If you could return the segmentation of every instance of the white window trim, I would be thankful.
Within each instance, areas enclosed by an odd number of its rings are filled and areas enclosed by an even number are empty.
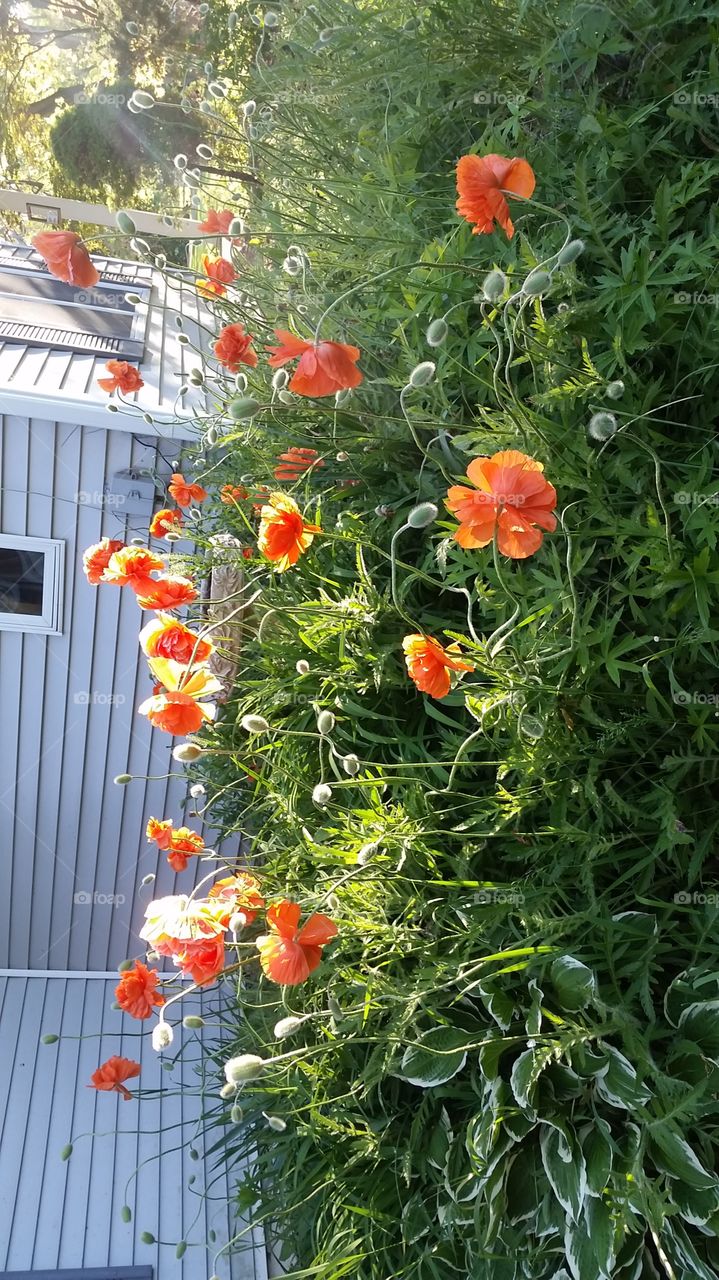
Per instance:
[[[62,633],[62,619],[64,584],[65,542],[59,540],[0,533],[0,547],[21,551],[27,550],[44,555],[43,596],[43,611],[41,615],[20,614],[0,611],[0,631],[11,631],[36,634],[57,635]]]

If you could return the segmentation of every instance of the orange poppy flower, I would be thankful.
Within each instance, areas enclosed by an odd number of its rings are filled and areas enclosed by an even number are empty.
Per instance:
[[[267,912],[267,919],[271,932],[257,938],[256,943],[263,971],[271,980],[283,985],[296,985],[306,980],[319,965],[322,957],[322,949],[339,931],[332,920],[320,913],[312,914],[302,928],[298,929],[301,912],[300,905],[285,900],[271,906]]]
[[[177,608],[190,603],[197,599],[198,593],[193,583],[187,578],[180,576],[168,576],[155,580],[148,580],[138,595],[138,603],[141,609],[149,611]]]
[[[231,262],[221,257],[213,260],[204,257],[203,264],[207,279],[200,279],[197,283],[197,288],[206,297],[218,296],[224,296],[226,292],[226,285],[232,283],[236,278],[237,274]]]
[[[364,376],[355,365],[361,354],[358,348],[347,344],[328,341],[322,341],[317,344],[300,339],[288,331],[277,329],[275,333],[281,345],[276,348],[268,348],[272,353],[268,362],[275,369],[299,357],[297,368],[289,384],[289,390],[305,396],[322,397],[360,385]]]
[[[146,835],[149,842],[155,842],[160,850],[166,851],[170,846],[172,835],[173,826],[171,820],[161,820],[151,817],[148,821],[146,829]]]
[[[258,499],[258,501],[253,502],[253,511],[257,512],[261,512],[262,508],[267,500],[266,496],[270,491],[268,485],[258,485],[256,495],[252,495]]]
[[[221,364],[231,373],[237,373],[241,364],[251,367],[257,367],[258,357],[251,345],[253,340],[252,336],[247,333],[241,323],[227,324],[221,329],[217,340],[213,345],[214,352]]]
[[[291,447],[288,451],[280,455],[279,464],[273,473],[277,481],[294,480],[311,468],[324,466],[324,460],[320,458],[317,451],[311,448]]]
[[[140,1020],[144,1020],[150,1017],[154,1008],[164,1005],[165,997],[156,991],[160,975],[157,970],[152,970],[136,959],[134,969],[123,972],[115,992],[116,1001],[125,1012]]]
[[[226,484],[221,488],[219,493],[220,501],[226,504],[232,504],[248,498],[248,492],[243,486],[234,486],[230,484]]]
[[[91,287],[99,281],[100,275],[92,261],[79,235],[69,231],[51,230],[41,232],[32,239],[31,244],[44,259],[50,274],[63,281],[81,288]]]
[[[557,522],[553,513],[557,498],[556,491],[543,475],[543,464],[516,450],[505,450],[488,457],[474,458],[467,470],[467,476],[476,489],[453,485],[447,493],[446,506],[461,522],[453,537],[463,548],[479,548],[488,545],[496,535],[500,553],[512,558],[523,559],[537,551],[544,539],[541,530],[554,531]]]
[[[111,394],[117,389],[125,395],[140,390],[144,385],[144,381],[140,375],[139,370],[125,361],[111,360],[106,363],[106,368],[111,377],[98,379],[98,385],[105,391]]]
[[[235,216],[232,210],[224,210],[220,211],[210,208],[203,222],[198,224],[198,230],[207,234],[213,234],[226,236],[229,231],[229,226]]]
[[[181,533],[183,519],[181,510],[165,508],[155,513],[149,527],[149,533],[151,537],[159,539],[165,537],[168,532]]]
[[[133,546],[125,546],[113,553],[110,558],[102,580],[122,586],[129,585],[138,593],[156,585],[150,577],[151,573],[165,568],[164,560],[147,549]]]
[[[146,832],[149,841],[154,841],[160,849],[168,853],[168,863],[177,873],[187,869],[190,857],[199,853],[206,847],[202,836],[186,827],[174,828],[170,820],[160,821],[151,817],[147,825]]]
[[[126,1100],[131,1100],[133,1096],[125,1086],[124,1081],[139,1076],[141,1068],[137,1062],[118,1056],[112,1056],[92,1074],[90,1087],[100,1091],[113,1091],[118,1093]]]
[[[473,225],[473,234],[492,233],[496,221],[511,239],[515,233],[504,192],[528,199],[532,196],[536,183],[535,175],[527,161],[519,157],[507,158],[494,154],[482,157],[472,154],[461,157],[456,168],[458,197],[456,207],[461,216]]]
[[[114,553],[122,549],[124,545],[121,540],[114,540],[104,537],[101,541],[88,547],[83,554],[83,569],[89,583],[93,585],[97,585],[104,580],[104,574],[110,560]]]
[[[219,680],[204,669],[192,669],[166,658],[149,658],[149,665],[153,674],[164,687],[162,692],[154,693],[139,706],[138,713],[146,716],[154,726],[175,736],[183,736],[197,731],[205,720],[211,721],[214,717],[216,709],[213,703],[201,703],[197,700],[220,690],[222,686]]]
[[[197,483],[185,481],[184,476],[180,473],[173,473],[168,487],[168,491],[178,507],[185,508],[190,506],[193,501],[200,503],[208,497],[207,490]]]
[[[284,572],[297,561],[310,545],[315,535],[322,532],[319,526],[306,524],[296,503],[288,496],[278,492],[269,494],[268,502],[262,507],[258,540],[258,547],[266,558],[274,563],[278,572]]]
[[[150,620],[141,631],[139,637],[141,647],[146,656],[168,658],[184,666],[203,664],[214,651],[214,644],[201,638],[183,623],[169,614],[159,613],[156,617]]]
[[[193,900],[181,895],[152,901],[146,910],[146,923],[140,931],[140,937],[159,954],[172,958],[174,964],[183,972],[188,973],[196,984],[205,985],[213,981],[224,968],[225,952],[224,937],[225,927],[221,922],[222,906],[206,900]]]
[[[431,637],[419,634],[405,636],[403,646],[408,673],[418,689],[437,699],[443,698],[450,692],[451,684],[450,671],[474,671],[474,665],[460,660],[454,655],[459,653],[459,646],[455,644],[445,649],[439,641]]]
[[[259,881],[251,873],[243,871],[215,882],[209,891],[208,898],[217,899],[224,909],[220,919],[224,926],[228,927],[232,916],[240,912],[245,918],[245,924],[252,924],[258,911],[264,907],[265,901],[260,891]]]

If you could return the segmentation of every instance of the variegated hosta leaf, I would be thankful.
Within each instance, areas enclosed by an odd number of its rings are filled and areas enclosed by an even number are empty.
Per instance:
[[[425,1088],[430,1088],[445,1083],[456,1075],[465,1066],[467,1055],[464,1045],[468,1042],[466,1034],[454,1028],[441,1026],[432,1029],[419,1036],[417,1044],[408,1046],[403,1055],[398,1075],[409,1083]]]

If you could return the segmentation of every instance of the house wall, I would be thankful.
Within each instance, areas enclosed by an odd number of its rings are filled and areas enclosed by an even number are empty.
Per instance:
[[[154,730],[135,709],[151,690],[151,680],[136,637],[144,618],[131,591],[110,586],[91,587],[82,572],[82,551],[104,535],[127,537],[147,531],[147,517],[127,521],[101,501],[105,478],[130,465],[163,465],[155,442],[146,444],[125,432],[7,416],[0,419],[0,531],[65,540],[64,633],[54,637],[0,630],[0,968],[106,971],[139,950],[137,937],[148,898],[191,889],[193,871],[176,875],[144,833],[150,815],[197,827],[181,767],[171,761],[172,737]],[[126,772],[139,777],[129,786],[114,785],[114,776]],[[157,876],[156,884],[141,888],[141,880],[150,873]]]
[[[0,1272],[153,1265],[157,1280],[205,1280],[214,1272],[224,1280],[267,1280],[266,1256],[260,1235],[251,1229],[244,1238],[247,1252],[213,1257],[232,1236],[248,1224],[234,1221],[227,1204],[242,1167],[228,1171],[225,1160],[204,1150],[221,1137],[218,1128],[197,1134],[199,1115],[218,1106],[218,1078],[194,1033],[182,1031],[182,1055],[177,1040],[162,1058],[176,1063],[172,1071],[165,1071],[144,1027],[111,1008],[115,981],[78,976],[70,978],[0,977],[0,1230]],[[85,1088],[93,1070],[112,1053],[141,1062],[141,1076],[128,1085],[138,1097],[127,1103],[117,1095]],[[181,1013],[201,1011],[209,1021],[205,1036],[215,1037],[210,1006],[216,1006],[217,995],[192,993],[183,1000]],[[132,1209],[132,1222],[123,1224],[119,1211],[125,1202]],[[175,1259],[176,1244],[185,1238],[189,1246],[182,1260]],[[40,1038],[49,1032],[60,1035],[59,1043],[43,1046]],[[61,1150],[72,1140],[75,1148],[69,1160],[62,1162]],[[142,1244],[141,1232],[150,1231],[161,1244]],[[199,1152],[197,1161],[188,1159],[189,1143]]]

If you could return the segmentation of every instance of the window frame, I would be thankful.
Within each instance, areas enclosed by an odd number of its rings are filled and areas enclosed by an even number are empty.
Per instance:
[[[44,555],[42,598],[43,609],[40,615],[6,612],[0,611],[0,631],[17,632],[29,634],[62,635],[64,587],[65,541],[57,539],[10,534],[2,532],[0,536],[0,549],[35,552]]]
[[[130,1265],[125,1267],[87,1268],[66,1268],[55,1270],[42,1269],[33,1271],[18,1271],[2,1272],[4,1280],[153,1280],[154,1270],[152,1266],[136,1266]]]

